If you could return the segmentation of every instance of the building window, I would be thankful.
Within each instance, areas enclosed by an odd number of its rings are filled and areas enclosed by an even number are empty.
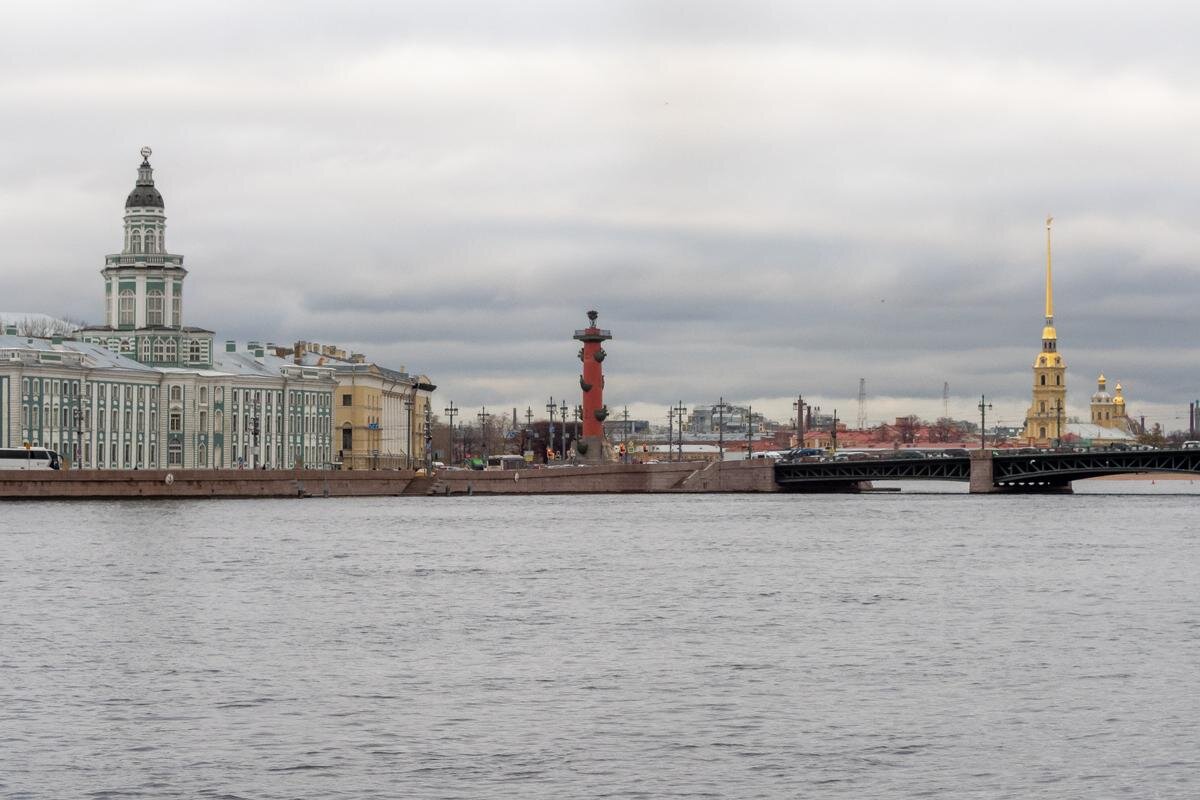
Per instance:
[[[165,346],[165,357],[168,362],[173,362],[177,361],[177,347],[175,339],[167,339]]]
[[[1062,376],[1060,375],[1056,375],[1056,385],[1061,386],[1062,380]]]
[[[342,394],[342,406],[352,406],[352,394]]]
[[[174,402],[178,402],[182,401],[182,387],[179,385],[172,385],[170,388],[170,401]]]
[[[1045,386],[1047,382],[1046,381],[1046,377],[1044,374],[1040,376],[1040,385]]]
[[[174,326],[179,327],[181,326],[181,295],[177,293],[179,292],[178,286],[172,300],[172,317]]]
[[[208,387],[202,386],[199,391],[199,402],[202,404],[206,404],[208,401]]]
[[[182,414],[178,412],[172,412],[169,416],[169,432],[182,432]]]
[[[190,340],[188,346],[188,359],[192,362],[203,362],[205,358],[203,340]]]
[[[171,466],[182,466],[182,446],[177,443],[171,443],[168,448],[168,464]]]
[[[118,325],[133,325],[135,318],[135,299],[133,290],[129,289],[122,289],[119,294]]]
[[[164,322],[163,316],[164,312],[164,298],[162,290],[154,289],[147,292],[147,314],[146,325],[152,327],[161,327]]]

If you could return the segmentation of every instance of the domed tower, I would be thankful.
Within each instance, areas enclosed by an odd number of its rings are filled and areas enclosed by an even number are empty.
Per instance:
[[[1057,337],[1054,322],[1052,279],[1051,232],[1052,217],[1046,217],[1047,253],[1045,284],[1045,323],[1042,334],[1042,348],[1033,365],[1033,382],[1032,403],[1027,413],[1024,438],[1042,444],[1048,444],[1053,440],[1059,440],[1066,427],[1066,385],[1065,376],[1066,366],[1057,348]]]
[[[1115,427],[1115,401],[1106,389],[1106,378],[1102,373],[1098,379],[1098,388],[1091,398],[1091,422],[1102,427]]]
[[[1113,427],[1117,427],[1127,431],[1130,430],[1129,420],[1127,414],[1126,405],[1126,401],[1123,395],[1123,386],[1118,382],[1115,386],[1115,396],[1113,400],[1113,418],[1114,422]]]
[[[105,323],[103,327],[89,327],[80,332],[84,339],[103,345],[133,359],[158,366],[185,366],[206,367],[211,365],[211,331],[183,327],[183,287],[187,272],[183,266],[183,256],[168,253],[165,239],[166,220],[164,199],[155,184],[150,158],[152,150],[143,146],[135,184],[125,201],[122,248],[120,253],[106,256],[103,275],[105,286]]]

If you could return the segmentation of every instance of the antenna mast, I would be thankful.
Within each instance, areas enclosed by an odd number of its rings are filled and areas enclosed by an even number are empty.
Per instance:
[[[860,431],[866,428],[866,383],[865,378],[860,378],[858,398],[858,408],[857,427]]]

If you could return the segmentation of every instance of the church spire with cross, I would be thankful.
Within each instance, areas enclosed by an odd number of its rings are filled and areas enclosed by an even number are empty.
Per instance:
[[[1066,385],[1065,376],[1066,366],[1059,352],[1054,318],[1051,232],[1053,217],[1046,217],[1045,320],[1041,338],[1043,346],[1033,365],[1033,379],[1032,403],[1027,413],[1024,434],[1024,438],[1040,444],[1059,442],[1066,428]]]

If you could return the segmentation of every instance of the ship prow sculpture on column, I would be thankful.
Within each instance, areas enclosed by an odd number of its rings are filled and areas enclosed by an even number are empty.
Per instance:
[[[616,459],[613,447],[605,435],[604,422],[608,415],[608,410],[603,401],[604,378],[602,365],[606,355],[602,343],[612,338],[611,332],[600,328],[595,324],[598,314],[594,309],[587,312],[589,323],[588,328],[576,330],[573,338],[583,343],[578,354],[582,364],[580,386],[582,393],[583,427],[581,440],[576,443],[576,454],[581,463],[610,463]]]

